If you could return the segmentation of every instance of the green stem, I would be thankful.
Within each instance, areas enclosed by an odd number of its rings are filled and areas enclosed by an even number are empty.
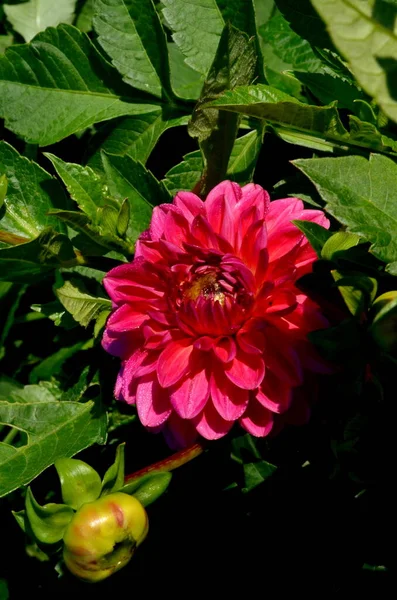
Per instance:
[[[2,442],[2,443],[7,444],[11,444],[12,442],[19,432],[19,430],[14,428],[12,428],[7,434]]]
[[[156,471],[168,472],[180,467],[202,454],[205,448],[203,444],[197,443],[168,457],[133,473],[125,476],[125,484],[129,483],[151,472]]]

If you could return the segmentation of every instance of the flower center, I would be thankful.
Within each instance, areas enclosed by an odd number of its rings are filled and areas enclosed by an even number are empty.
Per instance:
[[[210,272],[196,275],[190,282],[187,282],[184,292],[184,297],[190,300],[196,300],[201,296],[209,300],[217,301],[223,306],[225,299],[225,293],[217,279],[217,274],[214,270]]]

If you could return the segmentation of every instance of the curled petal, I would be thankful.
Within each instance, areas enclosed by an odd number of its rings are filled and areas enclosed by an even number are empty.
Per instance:
[[[256,437],[264,437],[268,435],[272,429],[273,425],[273,419],[272,412],[263,406],[256,400],[252,398],[246,411],[239,421],[242,426],[247,432]]]

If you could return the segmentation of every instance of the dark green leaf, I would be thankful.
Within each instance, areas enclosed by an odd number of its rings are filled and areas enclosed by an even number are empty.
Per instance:
[[[66,263],[75,259],[75,254],[71,243],[68,237],[51,229],[46,229],[35,240],[12,247],[4,248],[0,250],[0,280],[25,283],[39,280],[44,275]]]
[[[183,54],[175,43],[168,43],[168,48],[170,64],[171,78],[172,88],[177,96],[186,99],[197,99],[200,95],[201,89],[204,82],[204,76],[200,73],[194,70],[186,64]]]
[[[113,64],[121,74],[125,82],[136,88],[152,94],[161,99],[164,87],[166,92],[170,90],[168,56],[165,37],[157,13],[151,0],[95,0],[93,25],[98,37],[99,43],[111,59]]]
[[[376,295],[377,289],[377,283],[376,279],[368,277],[359,273],[353,273],[348,271],[332,270],[331,273],[345,302],[347,307],[353,316],[360,316],[365,309],[366,311],[372,303]]]
[[[311,0],[299,0],[299,4],[294,0],[275,0],[277,6],[294,31],[300,36],[308,41],[313,45],[322,48],[333,48],[332,43],[327,32],[326,27],[314,8],[313,8]]]
[[[5,118],[7,127],[33,144],[46,145],[52,144],[97,122],[105,121],[118,116],[142,114],[158,108],[154,105],[131,102],[132,98],[126,98],[125,89],[119,86],[115,89],[109,79],[117,83],[117,79],[109,74],[109,68],[101,59],[97,51],[86,35],[70,25],[60,25],[56,29],[50,28],[40,34],[29,44],[13,46],[7,50],[5,56],[0,56],[0,115]]]
[[[244,464],[244,468],[245,486],[242,490],[244,492],[248,492],[250,491],[262,483],[267,479],[277,470],[276,466],[266,461],[262,460],[261,461],[249,463]]]
[[[164,7],[163,14],[173,33],[173,39],[186,57],[186,63],[195,70],[206,75],[214,58],[224,25],[224,21],[215,0],[161,0]]]
[[[174,196],[180,191],[192,191],[199,182],[203,171],[204,166],[201,151],[194,151],[194,152],[187,154],[183,157],[184,159],[181,163],[173,167],[167,172],[164,180],[163,181],[171,195]]]
[[[85,349],[88,342],[80,341],[73,345],[60,348],[57,352],[48,356],[38,363],[31,371],[29,377],[29,382],[33,384],[37,383],[42,380],[49,380],[56,376],[60,373],[65,362],[71,357],[81,350]]]
[[[77,280],[66,281],[62,287],[56,289],[55,293],[62,304],[78,323],[85,327],[87,327],[91,321],[96,320],[104,310],[108,314],[111,310],[111,302],[108,298],[100,297],[96,297],[88,293],[83,283]]]
[[[397,260],[397,205],[393,199],[393,192],[397,185],[397,166],[392,160],[380,155],[371,155],[369,160],[358,156],[351,156],[340,158],[331,158],[300,160],[294,161],[295,165],[308,176],[315,185],[318,191],[327,204],[327,210],[351,232],[357,234],[372,243],[371,250],[376,257],[385,262],[393,262]]]
[[[61,206],[64,201],[64,195],[61,187],[56,180],[52,177],[37,164],[20,155],[14,148],[2,140],[0,146],[0,170],[7,178],[7,185],[3,208],[0,213],[0,230],[26,238],[26,241],[36,238],[45,228],[50,227],[63,232],[65,229],[60,222],[46,214],[55,206]]]
[[[235,181],[241,185],[251,182],[256,165],[257,160],[262,146],[263,132],[263,128],[259,127],[258,128],[241,137],[237,138],[232,149],[227,170],[227,179]]]
[[[26,516],[28,520],[30,528],[37,542],[45,544],[55,544],[61,541],[66,528],[75,513],[70,506],[60,504],[50,503],[43,506],[39,505],[35,499],[29,486],[26,495],[25,504]]]
[[[85,0],[78,14],[76,22],[76,26],[81,32],[87,33],[92,30],[92,22],[94,11],[94,0]]]
[[[25,386],[23,401],[0,401],[0,421],[25,432],[29,438],[25,446],[14,447],[0,442],[0,497],[28,483],[59,458],[64,457],[69,457],[95,443],[104,443],[106,438],[106,417],[96,404],[92,401],[84,403],[67,401],[58,401],[54,395],[46,388],[41,386]],[[29,400],[30,392],[34,388],[35,392]]]

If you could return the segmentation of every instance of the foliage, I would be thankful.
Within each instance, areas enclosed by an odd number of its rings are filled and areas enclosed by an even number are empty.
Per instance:
[[[55,495],[50,466],[56,464],[61,480],[71,457],[80,452],[101,472],[116,444],[125,441],[127,472],[141,469],[171,453],[161,438],[142,430],[132,407],[116,403],[112,396],[118,363],[101,350],[101,334],[112,307],[101,282],[111,267],[132,259],[138,237],[149,225],[153,207],[170,201],[179,190],[193,191],[204,197],[216,183],[226,178],[245,184],[253,181],[267,188],[273,199],[292,195],[326,211],[331,221],[330,231],[304,220],[295,223],[319,256],[312,273],[303,276],[298,285],[320,305],[330,326],[309,336],[333,371],[303,391],[313,405],[310,423],[296,430],[280,417],[280,435],[257,441],[236,429],[178,473],[163,500],[153,508],[153,536],[127,574],[144,587],[149,579],[156,593],[174,568],[173,556],[178,555],[178,586],[190,585],[191,564],[198,564],[219,582],[219,571],[238,559],[241,573],[224,585],[223,594],[247,585],[247,573],[266,572],[268,588],[303,589],[337,593],[346,581],[355,594],[386,582],[393,561],[379,530],[388,531],[392,510],[391,494],[393,377],[396,357],[397,221],[397,99],[395,74],[397,61],[397,2],[391,0],[89,0],[11,0],[0,5],[0,116],[4,121],[0,146],[0,413],[0,491],[7,555],[0,577],[0,594],[12,597],[44,589],[53,598],[65,581],[51,578],[53,559],[36,569],[34,560],[26,558],[9,509],[24,508],[40,520],[47,541],[61,540],[72,506],[123,488],[122,449],[102,481],[90,471],[81,497],[62,483],[63,506],[59,513],[40,511]],[[169,473],[161,472],[125,486],[146,505],[163,492],[169,483]],[[27,553],[45,560],[36,540],[27,544]],[[72,593],[82,594],[83,587],[65,580]],[[14,562],[30,576],[12,576]],[[46,526],[53,521],[59,526],[54,539]],[[121,591],[129,580],[115,579]]]

